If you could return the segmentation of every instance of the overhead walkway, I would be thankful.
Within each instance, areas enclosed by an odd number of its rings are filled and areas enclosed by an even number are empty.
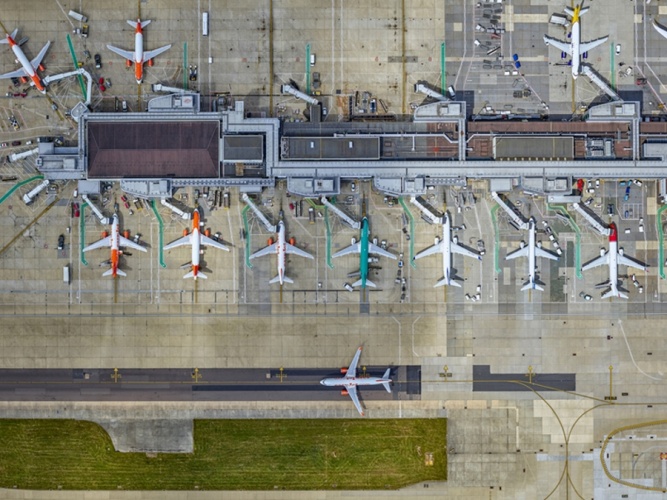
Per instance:
[[[268,231],[273,233],[277,231],[277,227],[271,223],[261,211],[254,203],[246,193],[242,193],[242,199],[250,208],[252,210]]]
[[[600,221],[596,214],[595,214],[587,207],[582,205],[578,203],[573,204],[574,209],[584,217],[591,225],[594,228],[601,234],[605,236],[609,236],[610,232],[610,228]]]
[[[513,223],[521,229],[525,230],[529,229],[529,225],[527,220],[523,216],[519,214],[518,209],[510,202],[496,192],[491,192],[492,197],[504,211],[508,214]]]
[[[340,209],[330,202],[329,202],[327,198],[323,196],[321,199],[322,204],[337,215],[341,219],[351,227],[354,229],[360,229],[360,223],[352,218]]]

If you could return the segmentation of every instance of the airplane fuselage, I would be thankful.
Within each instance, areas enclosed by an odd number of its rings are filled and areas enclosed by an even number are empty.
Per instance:
[[[531,218],[529,222],[529,246],[528,250],[529,272],[529,279],[532,284],[536,283],[535,282],[536,276],[536,256],[535,252],[536,238],[535,234],[536,232],[535,221]]]
[[[138,18],[137,22],[137,26],[135,34],[135,49],[134,53],[135,73],[135,77],[138,84],[141,84],[143,80],[143,66],[144,62],[143,47],[143,35],[140,21]]]
[[[575,80],[580,73],[581,57],[580,51],[581,37],[581,27],[580,22],[577,15],[577,20],[573,22],[572,27],[572,40],[571,44],[572,48],[572,75]]]
[[[119,261],[120,252],[119,221],[118,216],[114,214],[113,219],[111,231],[111,260],[112,275],[115,279],[117,277],[117,273]]]
[[[31,80],[33,85],[42,93],[46,93],[46,89],[38,75],[36,73],[30,62],[19,45],[19,44],[14,41],[11,36],[7,35],[7,39],[16,58],[23,68]]]
[[[618,295],[618,245],[616,227],[614,225],[611,231],[609,239],[609,264],[610,286],[615,295]]]
[[[343,378],[327,378],[320,381],[321,384],[327,386],[342,386],[351,385],[360,386],[379,385],[385,383],[389,383],[393,381],[390,379],[385,379],[374,377],[364,377],[360,378],[356,377],[348,378],[341,377]]]
[[[451,281],[451,265],[452,261],[451,242],[451,222],[447,213],[446,212],[443,222],[443,232],[442,236],[443,252],[442,250],[444,277],[448,286]]]
[[[193,217],[193,222],[191,234],[190,236],[192,244],[191,247],[191,261],[193,277],[196,280],[198,276],[198,272],[200,267],[200,255],[201,251],[200,240],[201,242],[200,233],[200,219],[199,212],[195,211]]]
[[[365,216],[362,221],[362,226],[360,246],[360,272],[361,288],[365,288],[368,275],[368,263],[369,255],[368,251],[369,233],[369,228],[368,221]]]
[[[279,222],[278,239],[276,247],[277,260],[277,264],[279,280],[280,285],[284,284],[286,254],[285,226],[284,223],[281,221]]]

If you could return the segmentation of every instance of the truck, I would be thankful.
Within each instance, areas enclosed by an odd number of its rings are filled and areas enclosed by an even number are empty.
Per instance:
[[[87,17],[73,10],[70,10],[68,14],[70,17],[80,22],[85,23],[89,20]]]

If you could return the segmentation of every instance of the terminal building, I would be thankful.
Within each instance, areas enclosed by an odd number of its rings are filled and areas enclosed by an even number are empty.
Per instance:
[[[186,186],[235,186],[246,192],[256,192],[285,178],[289,193],[309,197],[337,195],[343,179],[371,179],[375,189],[386,194],[415,196],[425,193],[430,186],[465,185],[468,179],[489,179],[491,191],[507,191],[519,185],[536,194],[565,194],[571,191],[571,178],[666,178],[667,123],[642,121],[640,102],[613,101],[591,107],[581,121],[552,121],[504,114],[466,117],[466,102],[440,100],[418,106],[409,121],[375,120],[320,121],[321,105],[309,104],[309,122],[285,122],[278,118],[246,117],[243,102],[224,97],[214,102],[214,111],[201,111],[197,93],[183,93],[156,97],[149,102],[147,113],[93,113],[86,110],[77,114],[79,142],[78,147],[58,147],[51,143],[40,143],[37,166],[48,180],[75,179],[85,181],[83,192],[94,192],[102,181],[119,181],[123,190],[137,197],[156,198],[170,197],[174,189]]]

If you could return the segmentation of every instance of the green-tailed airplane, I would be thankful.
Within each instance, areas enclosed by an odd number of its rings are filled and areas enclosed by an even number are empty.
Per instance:
[[[334,254],[333,258],[354,253],[360,254],[360,266],[359,273],[360,279],[351,285],[354,287],[360,286],[363,290],[366,286],[377,287],[374,283],[368,279],[369,261],[369,254],[376,254],[396,260],[396,256],[372,243],[369,239],[369,226],[368,219],[364,217],[361,223],[361,240],[353,242],[350,246]]]

